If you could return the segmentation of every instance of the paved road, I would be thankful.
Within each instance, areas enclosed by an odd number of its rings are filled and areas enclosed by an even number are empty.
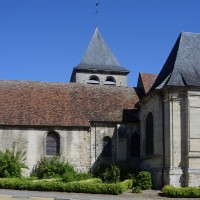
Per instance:
[[[177,199],[172,198],[168,198],[159,196],[159,191],[155,191],[151,190],[147,191],[144,191],[140,194],[132,194],[130,190],[126,192],[121,195],[103,195],[97,194],[99,195],[89,194],[75,193],[55,192],[46,192],[28,191],[24,191],[10,190],[0,189],[0,200],[177,200]],[[178,200],[188,200],[192,200],[190,199],[184,198],[184,199],[179,198]]]

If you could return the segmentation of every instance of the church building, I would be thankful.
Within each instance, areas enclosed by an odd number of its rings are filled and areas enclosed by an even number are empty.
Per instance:
[[[200,186],[200,65],[200,34],[184,32],[180,34],[159,75],[144,73],[139,74],[137,87],[127,87],[127,76],[129,71],[120,64],[108,46],[97,28],[96,28],[80,63],[73,68],[70,83],[21,81],[0,81],[0,151],[11,147],[15,143],[17,148],[26,150],[26,163],[30,169],[24,170],[24,175],[29,175],[38,161],[43,157],[50,157],[57,155],[69,162],[79,171],[85,172],[94,169],[98,164],[103,163],[111,164],[120,163],[137,170],[146,170],[152,172],[154,188],[169,184],[176,186]]]

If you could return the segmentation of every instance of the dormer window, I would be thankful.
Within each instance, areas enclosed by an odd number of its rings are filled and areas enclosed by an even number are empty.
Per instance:
[[[104,85],[116,85],[116,81],[112,76],[108,76],[105,81]]]
[[[94,75],[92,75],[91,77],[90,75],[88,82],[86,83],[91,84],[100,84],[100,81],[98,76]]]

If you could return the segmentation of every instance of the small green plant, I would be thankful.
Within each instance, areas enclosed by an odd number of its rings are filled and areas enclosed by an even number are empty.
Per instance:
[[[116,183],[120,181],[120,167],[114,164],[112,165],[106,165],[102,164],[98,166],[97,166],[95,170],[92,172],[94,177],[100,178],[104,181],[102,182],[112,183]]]
[[[24,163],[26,158],[25,157],[26,152],[18,149],[17,151],[16,147],[15,143],[14,143],[11,150],[7,149],[6,150],[5,152],[0,151],[0,176],[1,178],[6,177],[10,177],[8,178],[15,177],[21,177],[22,169],[24,168],[28,168]]]
[[[141,171],[137,176],[137,183],[136,181],[137,186],[138,186],[142,189],[144,190],[149,189],[151,189],[152,185],[152,177],[150,172],[145,171]]]
[[[38,162],[32,173],[32,176],[35,176],[39,178],[39,179],[48,178],[58,178],[64,176],[62,175],[66,173],[70,173],[74,174],[76,173],[72,165],[67,162],[61,161],[60,162],[60,158],[57,156],[54,157],[50,159],[45,157],[38,161]]]
[[[141,187],[137,186],[135,187],[133,187],[132,190],[133,193],[141,193],[142,191]]]

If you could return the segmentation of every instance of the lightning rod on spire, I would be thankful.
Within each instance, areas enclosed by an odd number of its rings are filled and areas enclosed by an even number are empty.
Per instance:
[[[98,25],[98,20],[99,6],[99,0],[97,0],[95,6],[96,4],[96,13],[95,11],[96,19],[96,28]]]

